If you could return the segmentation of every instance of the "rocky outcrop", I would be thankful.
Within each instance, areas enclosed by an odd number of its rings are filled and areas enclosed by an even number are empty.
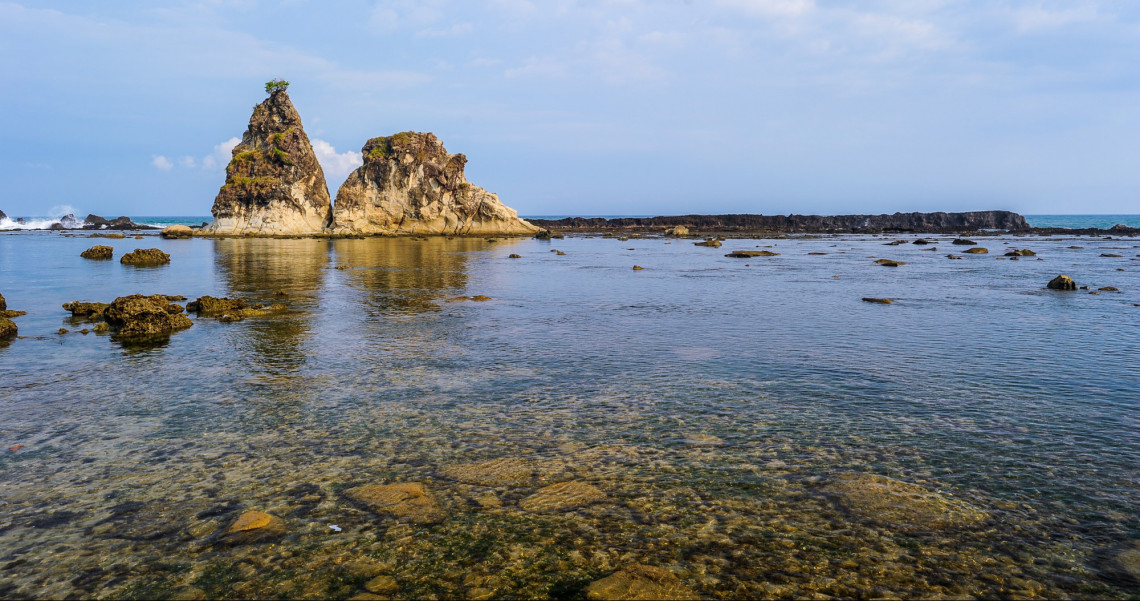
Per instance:
[[[517,212],[503,205],[496,195],[466,181],[464,171],[467,160],[464,154],[449,154],[433,133],[404,132],[389,136],[370,139],[362,149],[364,164],[350,175],[337,193],[333,218],[334,234],[349,234],[533,235],[541,229],[517,217]]]
[[[125,265],[142,266],[154,266],[166,264],[170,262],[170,255],[156,248],[149,249],[137,249],[122,256],[120,262]]]
[[[1068,291],[1077,290],[1077,286],[1074,280],[1068,276],[1063,274],[1057,276],[1047,284],[1047,288],[1055,290],[1059,290]]]
[[[175,224],[164,228],[159,234],[164,238],[171,239],[190,238],[194,235],[193,229],[188,226]]]
[[[202,232],[207,234],[222,235],[300,235],[321,233],[329,226],[331,218],[331,203],[323,172],[301,123],[300,117],[284,89],[275,89],[267,99],[256,106],[241,141],[232,151],[232,159],[226,169],[226,180],[215,199],[211,212],[215,219]]]
[[[104,230],[102,229],[119,230],[146,230],[157,229],[156,227],[136,223],[126,216],[121,216],[111,220],[108,220],[100,216],[92,214],[88,214],[83,223],[79,224],[74,218],[74,216],[66,216],[61,220],[61,224],[67,229]],[[68,217],[73,218],[68,221]]]
[[[943,233],[982,230],[1028,231],[1030,227],[1022,215],[1008,211],[978,211],[953,213],[940,212],[928,213],[915,212],[873,215],[846,215],[830,216],[808,215],[776,215],[742,214],[665,216],[646,218],[617,218],[613,219],[576,217],[556,220],[531,220],[534,224],[543,228],[568,231],[578,230],[584,231],[643,228],[647,229],[685,227],[690,230],[701,231],[797,232],[802,233],[845,232],[871,233],[882,232],[920,232]]]
[[[184,308],[169,301],[171,297],[160,295],[147,296],[138,294],[117,298],[104,310],[104,317],[111,327],[116,329],[118,336],[125,338],[136,338],[143,339],[169,336],[172,332],[191,327],[193,323],[183,314]]]

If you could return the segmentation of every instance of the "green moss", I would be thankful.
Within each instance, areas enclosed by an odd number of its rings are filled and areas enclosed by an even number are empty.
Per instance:
[[[276,160],[282,163],[287,164],[292,164],[290,159],[288,153],[275,146],[271,151],[271,156]]]

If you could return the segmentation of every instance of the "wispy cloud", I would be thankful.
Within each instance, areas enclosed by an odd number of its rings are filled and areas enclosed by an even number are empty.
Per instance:
[[[164,156],[160,155],[155,155],[152,161],[152,165],[157,168],[164,171],[168,171],[172,169],[173,163]]]
[[[213,170],[220,166],[224,166],[228,164],[231,158],[233,148],[237,146],[241,140],[235,136],[214,146],[213,151],[201,159],[201,167],[206,170]]]
[[[334,194],[336,189],[347,177],[351,172],[363,164],[362,156],[360,152],[353,151],[337,152],[333,145],[323,140],[313,138],[311,142],[316,157],[324,172],[327,183]]]

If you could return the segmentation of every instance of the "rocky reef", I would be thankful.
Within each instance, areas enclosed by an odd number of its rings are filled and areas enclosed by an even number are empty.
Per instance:
[[[333,229],[336,234],[365,234],[524,235],[537,233],[540,229],[517,216],[517,212],[503,205],[496,195],[467,182],[464,173],[467,157],[462,154],[449,154],[433,133],[408,132],[370,139],[362,149],[364,164],[350,175],[337,193],[333,216]]]
[[[304,235],[321,233],[329,226],[332,214],[330,198],[322,169],[317,160],[309,140],[302,127],[301,118],[283,87],[271,88],[267,85],[270,96],[255,107],[241,142],[232,150],[232,159],[226,169],[226,180],[216,197],[211,212],[215,220],[202,230],[207,234],[234,235]]]
[[[661,230],[682,228],[686,231],[824,233],[932,232],[944,233],[983,230],[1027,231],[1031,229],[1022,215],[1008,211],[996,210],[952,213],[940,212],[926,213],[916,212],[872,215],[840,215],[834,216],[737,214],[664,216],[645,218],[617,218],[611,219],[574,217],[555,220],[531,220],[538,227],[564,231],[597,231],[631,229]]]

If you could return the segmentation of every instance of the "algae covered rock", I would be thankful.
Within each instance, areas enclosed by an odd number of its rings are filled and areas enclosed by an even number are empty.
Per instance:
[[[1072,291],[1077,290],[1077,286],[1074,280],[1068,276],[1063,274],[1057,276],[1048,283],[1047,288],[1055,290]]]
[[[154,266],[166,264],[170,262],[170,255],[156,248],[149,249],[137,249],[122,256],[120,262],[125,265],[142,266]]]
[[[203,296],[186,304],[186,311],[193,312],[202,315],[213,315],[226,313],[240,310],[246,307],[244,299],[217,298],[210,296]]]
[[[975,247],[977,246],[962,251],[967,254],[988,254],[988,249],[983,247]]]
[[[758,251],[750,250],[737,250],[725,255],[726,257],[741,258],[763,257],[778,256],[779,253],[763,250]]]
[[[323,172],[301,123],[301,118],[283,87],[270,88],[270,96],[255,107],[241,142],[232,150],[232,159],[226,169],[226,180],[216,197],[211,212],[215,219],[202,231],[208,234],[233,235],[300,235],[321,233],[330,225],[332,213],[331,202]]]
[[[667,236],[682,237],[690,235],[690,231],[689,228],[683,225],[679,225],[674,227],[666,229],[665,234]]]
[[[105,303],[77,301],[62,304],[63,309],[71,312],[74,318],[83,318],[91,320],[101,320],[108,305]]]
[[[836,498],[841,506],[856,518],[903,531],[926,531],[970,526],[989,518],[985,512],[963,501],[951,498],[928,488],[879,475],[864,473],[849,473],[836,476],[824,489],[826,493]]]
[[[362,150],[364,164],[348,177],[337,193],[333,217],[335,233],[344,235],[367,234],[516,235],[533,235],[541,232],[539,228],[518,217],[516,211],[505,206],[496,195],[468,182],[463,174],[467,159],[464,154],[449,154],[434,134],[409,131],[368,140]]]
[[[345,492],[346,496],[376,512],[418,524],[431,524],[441,522],[445,517],[442,509],[421,482],[407,482],[382,485],[367,485],[354,488]]]
[[[719,248],[722,244],[720,240],[713,238],[709,238],[705,240],[700,242],[695,242],[694,245],[698,246],[702,246],[715,248]]]
[[[640,564],[635,564],[621,568],[618,572],[589,584],[585,590],[587,598],[593,601],[694,600],[701,598],[695,591],[684,585],[673,573],[661,568]]]
[[[12,320],[5,317],[0,317],[0,339],[6,339],[14,337],[18,334],[18,327]]]
[[[99,245],[95,245],[81,253],[80,256],[83,258],[95,260],[108,260],[113,258],[113,248],[109,246]]]
[[[193,323],[182,313],[184,308],[168,301],[168,297],[161,295],[150,295],[136,294],[117,298],[104,310],[104,317],[111,326],[116,329],[118,336],[144,338],[166,336],[175,331],[191,327]]]
[[[887,259],[879,259],[874,262],[883,266],[892,267],[896,267],[906,265],[906,262],[898,261]]]

